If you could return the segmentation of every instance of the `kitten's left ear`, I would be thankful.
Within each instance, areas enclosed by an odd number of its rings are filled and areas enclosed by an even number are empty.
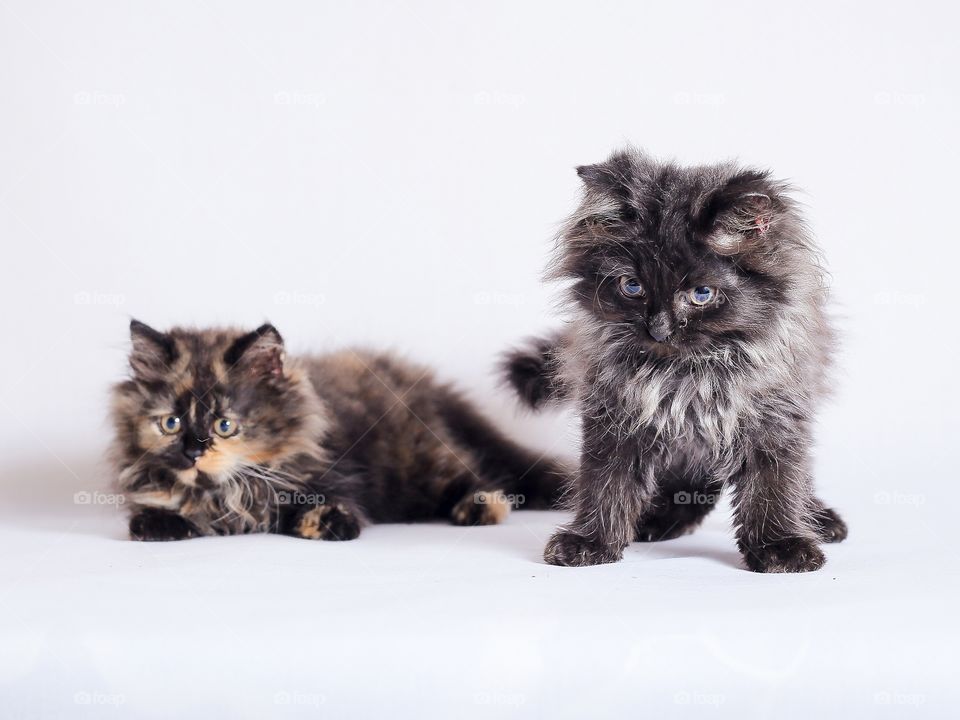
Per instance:
[[[694,212],[695,223],[705,235],[709,246],[717,253],[723,255],[742,255],[762,247],[768,239],[768,233],[780,204],[766,172],[749,170],[736,174],[723,186],[706,195]]]
[[[283,339],[274,326],[268,323],[236,339],[225,352],[223,359],[229,370],[235,368],[255,378],[277,378],[283,375],[284,349]]]

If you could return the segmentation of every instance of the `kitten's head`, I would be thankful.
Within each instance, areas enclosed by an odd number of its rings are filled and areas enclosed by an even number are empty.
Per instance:
[[[770,179],[767,173],[731,165],[686,168],[653,160],[636,150],[619,151],[604,163],[577,168],[585,186],[584,199],[562,234],[552,276],[574,280],[570,289],[575,303],[623,345],[643,354],[678,358],[720,350],[733,342],[760,338],[778,313],[802,289],[819,283],[814,256],[784,185]]]
[[[297,368],[286,364],[282,338],[273,326],[265,325],[253,331],[172,329],[164,334],[134,319],[130,326],[132,345],[130,356],[131,378],[115,387],[113,411],[121,464],[128,468],[170,471],[185,485],[214,486],[237,473],[259,466],[273,466],[315,446],[320,420],[318,401],[308,381]]]

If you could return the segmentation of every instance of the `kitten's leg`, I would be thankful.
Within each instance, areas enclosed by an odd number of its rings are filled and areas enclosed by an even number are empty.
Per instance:
[[[358,537],[362,528],[361,513],[347,501],[336,501],[332,499],[321,504],[314,504],[281,511],[279,532],[307,539],[314,539],[338,541],[352,540]]]
[[[511,509],[510,500],[502,490],[482,490],[478,489],[466,494],[453,508],[450,516],[453,524],[466,526],[499,524],[505,520],[509,514]]]
[[[721,483],[695,483],[694,482],[672,483],[661,488],[645,510],[636,525],[635,542],[652,542],[673,539],[693,532],[707,515],[715,506],[720,497]]]
[[[179,540],[202,536],[200,530],[191,522],[183,516],[171,511],[153,508],[144,508],[132,516],[129,523],[130,539],[142,541],[162,541]]]
[[[631,443],[628,448],[620,447],[612,428],[595,414],[584,413],[584,439],[580,471],[572,486],[572,504],[576,513],[574,521],[554,534],[546,546],[544,558],[547,563],[564,566],[584,566],[620,561],[625,548],[634,537],[635,524],[642,513],[645,498],[652,492],[655,478],[662,465],[658,452],[645,453],[643,467],[638,467],[637,454]]]
[[[825,563],[825,557],[818,545],[819,538],[811,507],[813,501],[802,443],[795,441],[774,449],[761,447],[748,449],[741,469],[732,480],[737,542],[748,568],[756,572],[803,572],[817,570]]]
[[[826,506],[819,498],[813,497],[811,502],[812,512],[812,522],[822,542],[841,542],[847,538],[849,528],[836,511]]]

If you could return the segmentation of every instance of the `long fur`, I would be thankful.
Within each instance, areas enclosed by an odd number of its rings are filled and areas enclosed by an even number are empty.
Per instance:
[[[843,521],[813,495],[810,456],[813,415],[828,389],[828,374],[836,338],[826,312],[828,294],[821,258],[787,186],[763,172],[732,163],[687,168],[656,160],[629,148],[605,162],[577,170],[585,182],[583,201],[562,229],[548,277],[565,281],[571,320],[562,332],[534,340],[507,355],[503,372],[522,400],[535,409],[560,401],[575,402],[583,418],[583,451],[580,472],[570,494],[576,520],[552,538],[545,555],[548,562],[572,566],[616,561],[630,540],[671,538],[696,528],[724,487],[732,488],[738,544],[750,569],[773,572],[817,569],[825,559],[816,544],[845,537]],[[691,289],[700,286],[716,287],[715,300],[702,307],[690,303]],[[624,296],[618,283],[632,277],[645,288],[642,298]]]
[[[370,522],[410,522],[444,518],[458,524],[488,524],[501,521],[511,508],[554,506],[567,471],[508,439],[453,388],[436,380],[431,371],[383,353],[350,350],[318,356],[286,358],[282,337],[270,324],[248,333],[226,329],[157,331],[135,320],[131,325],[131,377],[113,388],[114,446],[118,483],[131,512],[130,535],[139,540],[169,540],[206,535],[275,532],[320,539],[352,539]],[[239,431],[220,438],[213,429],[225,417]],[[160,422],[174,416],[177,431],[165,434]]]

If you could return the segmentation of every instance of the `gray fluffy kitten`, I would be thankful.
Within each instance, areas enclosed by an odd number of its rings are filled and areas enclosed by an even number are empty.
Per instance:
[[[818,252],[785,185],[763,172],[728,164],[684,168],[630,149],[616,153],[603,163],[577,169],[586,186],[582,202],[563,229],[551,275],[569,282],[568,296],[575,318],[566,330],[510,354],[504,370],[524,401],[536,408],[562,399],[576,404],[583,419],[582,467],[567,496],[576,514],[572,523],[555,534],[544,552],[548,563],[576,566],[618,561],[627,543],[672,538],[693,530],[710,510],[723,487],[731,488],[738,545],[751,571],[796,572],[820,569],[825,559],[819,544],[846,538],[846,524],[813,493],[811,450],[814,413],[827,389],[826,376],[836,338],[825,313],[827,294]]]

